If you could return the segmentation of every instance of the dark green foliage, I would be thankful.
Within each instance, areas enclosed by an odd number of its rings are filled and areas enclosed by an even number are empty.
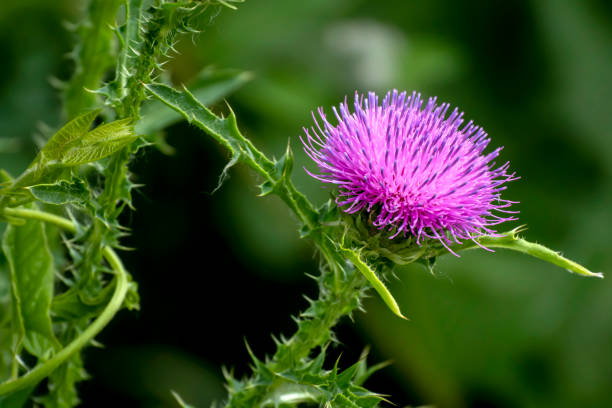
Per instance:
[[[45,225],[39,221],[29,220],[23,225],[16,227],[9,225],[5,231],[2,243],[2,248],[7,260],[12,286],[11,291],[13,316],[12,321],[13,340],[11,349],[17,356],[23,349],[42,360],[47,359],[60,345],[53,332],[50,310],[53,295],[54,277],[54,270],[53,259],[47,243],[45,232]],[[19,366],[14,365],[12,375],[17,375],[20,370]]]
[[[177,119],[177,115],[159,103],[149,103],[146,124],[135,133],[134,126],[145,98],[143,86],[156,77],[181,33],[192,33],[210,22],[219,10],[219,3],[212,2],[128,0],[90,0],[83,22],[74,31],[77,44],[72,55],[75,65],[73,76],[64,87],[64,108],[69,121],[46,142],[27,169],[14,179],[3,171],[0,195],[1,218],[12,223],[6,227],[2,244],[4,257],[0,259],[0,382],[0,406],[14,408],[24,405],[42,377],[38,374],[29,381],[30,374],[42,372],[48,361],[63,361],[48,377],[45,386],[37,389],[35,399],[46,408],[69,408],[78,405],[77,383],[87,378],[80,353],[79,339],[104,315],[111,304],[117,306],[118,298],[127,309],[139,308],[137,284],[129,279],[118,296],[119,281],[113,278],[119,261],[107,251],[110,247],[121,248],[120,240],[128,231],[119,224],[118,218],[125,206],[129,206],[134,185],[130,180],[128,165],[134,153],[149,143],[136,136],[141,134],[150,142],[166,126]],[[200,94],[211,104],[248,80],[248,75],[239,72],[206,70],[196,81]],[[14,215],[26,209],[43,215],[44,221],[54,221],[39,211],[43,206],[71,218],[72,222],[61,217],[59,223],[72,237],[47,228],[42,220],[21,218]],[[102,83],[114,66],[115,77],[109,84]],[[115,20],[120,10],[125,11],[125,21],[119,25]],[[94,123],[100,114],[107,119],[105,124]]]

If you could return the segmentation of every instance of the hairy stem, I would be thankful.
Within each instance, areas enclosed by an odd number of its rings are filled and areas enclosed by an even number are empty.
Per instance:
[[[111,247],[103,247],[103,254],[115,275],[114,283],[115,287],[113,295],[106,307],[98,317],[76,338],[51,358],[17,379],[13,379],[0,384],[0,397],[36,384],[49,375],[58,367],[90,342],[112,319],[122,306],[129,287],[128,275],[120,259]],[[41,211],[21,208],[6,208],[3,212],[7,215],[18,218],[33,219],[49,223],[72,233],[76,233],[76,225],[68,219]]]
[[[252,374],[249,378],[237,382],[228,378],[229,395],[225,404],[226,408],[256,407],[277,406],[281,403],[316,402],[324,402],[315,387],[311,387],[307,384],[297,384],[291,376],[287,377],[283,374],[298,372],[312,362],[315,354],[322,355],[329,344],[336,341],[332,330],[342,318],[350,315],[361,306],[361,301],[368,287],[366,278],[350,264],[345,264],[340,275],[335,273],[330,265],[326,263],[324,258],[324,264],[318,277],[319,295],[318,300],[309,300],[310,306],[296,318],[297,330],[289,339],[276,340],[277,349],[274,355],[264,363],[257,360]],[[265,373],[274,373],[271,377]],[[337,282],[339,276],[341,281]]]
[[[354,310],[360,306],[360,301],[367,283],[363,276],[354,270],[350,270],[346,275],[340,285],[335,285],[336,275],[332,275],[334,283],[329,282],[324,273],[319,279],[319,298],[311,303],[310,307],[299,316],[304,320],[298,322],[298,329],[290,339],[280,345],[269,363],[269,367],[276,372],[283,371],[294,366],[302,360],[308,357],[313,349],[325,346],[333,339],[331,329],[338,323],[340,319],[351,314]]]

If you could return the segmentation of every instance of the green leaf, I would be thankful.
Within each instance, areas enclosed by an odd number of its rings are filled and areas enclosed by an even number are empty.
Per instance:
[[[396,301],[391,293],[377,275],[370,267],[370,266],[361,259],[358,252],[352,249],[345,248],[339,244],[339,250],[364,276],[378,293],[382,299],[392,312],[402,319],[407,319],[402,313]]]
[[[36,199],[47,204],[62,205],[71,203],[78,204],[86,202],[90,196],[85,184],[82,180],[76,179],[74,181],[70,182],[63,180],[53,184],[40,184],[29,187],[29,190]]]
[[[188,84],[189,89],[192,89],[194,97],[204,105],[208,106],[219,101],[236,90],[252,79],[252,73],[228,69],[218,70],[211,68],[206,68],[198,75],[196,79]],[[151,134],[161,130],[183,119],[180,114],[171,109],[160,101],[156,100],[152,100],[144,104],[141,110],[141,118],[135,126],[136,134]]]
[[[122,119],[99,126],[90,131],[89,129],[100,110],[94,110],[77,117],[60,129],[45,145],[30,167],[35,172],[41,172],[51,163],[66,167],[79,165],[99,160],[110,155],[119,150],[136,139],[130,118]],[[21,181],[18,186],[32,185],[33,183],[24,185]]]
[[[14,350],[19,351],[22,345],[32,354],[41,359],[47,359],[60,346],[53,333],[50,312],[51,303],[53,295],[54,275],[53,259],[47,243],[44,225],[41,221],[33,220],[28,220],[21,226],[8,225],[3,238],[2,247],[8,262],[11,281],[11,291],[13,312]]]
[[[89,130],[93,122],[100,112],[100,110],[93,110],[84,114],[77,116],[65,125],[49,139],[32,164],[38,164],[53,160],[60,162],[66,150],[75,142],[84,136]]]
[[[28,387],[23,389],[9,395],[4,396],[0,396],[0,408],[19,408],[24,406],[33,391],[35,387]]]
[[[81,137],[65,150],[60,160],[63,165],[70,166],[74,166],[99,160],[112,154],[134,141],[136,137],[134,133],[130,118],[119,120],[99,126]]]

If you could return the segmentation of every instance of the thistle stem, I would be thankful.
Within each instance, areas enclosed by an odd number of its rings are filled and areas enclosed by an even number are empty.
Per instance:
[[[269,367],[275,372],[279,372],[297,365],[302,359],[307,358],[313,349],[324,346],[334,339],[331,330],[343,317],[349,315],[359,307],[367,282],[358,271],[353,270],[345,275],[344,281],[338,285],[335,284],[338,274],[333,274],[334,285],[326,281],[326,271],[319,279],[319,298],[311,302],[311,306],[299,317],[303,320],[298,321],[298,329],[290,339],[280,345],[269,363]]]
[[[318,242],[323,264],[320,275],[317,279],[319,290],[318,300],[309,300],[311,306],[296,318],[297,330],[289,339],[277,342],[277,351],[266,363],[256,362],[252,376],[234,390],[231,385],[235,383],[230,380],[228,401],[224,404],[226,408],[235,408],[247,406],[276,406],[280,403],[293,403],[309,401],[317,402],[317,397],[312,388],[305,392],[306,385],[298,385],[277,374],[270,382],[258,381],[264,373],[281,373],[304,366],[314,350],[320,347],[323,351],[329,343],[335,341],[332,329],[343,317],[348,316],[361,306],[361,301],[369,284],[364,276],[350,264],[339,265],[341,258],[331,246]]]
[[[80,335],[51,358],[17,379],[12,379],[0,384],[0,397],[36,384],[49,375],[58,367],[91,341],[112,319],[120,309],[124,301],[129,285],[127,272],[118,256],[111,247],[103,247],[103,256],[109,264],[115,275],[114,283],[115,289],[112,297],[103,311]],[[56,226],[72,233],[76,233],[76,225],[71,221],[62,217],[41,211],[21,208],[4,208],[4,213],[13,217],[39,220]]]

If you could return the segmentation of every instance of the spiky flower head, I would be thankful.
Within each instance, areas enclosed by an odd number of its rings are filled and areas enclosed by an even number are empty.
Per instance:
[[[484,130],[471,121],[464,125],[463,114],[456,108],[448,115],[449,103],[436,104],[436,98],[432,98],[424,105],[420,95],[414,92],[410,95],[395,91],[387,93],[381,105],[377,96],[371,92],[366,96],[355,94],[354,112],[350,111],[346,100],[333,110],[338,122],[335,126],[328,121],[322,108],[318,109],[321,125],[313,111],[314,127],[305,130],[305,138],[301,138],[306,152],[318,165],[320,174],[307,173],[320,181],[339,185],[337,205],[347,213],[356,213],[364,209],[372,214],[373,226],[391,231],[390,237],[412,235],[419,246],[427,238],[438,240],[446,247],[453,243],[476,238],[484,234],[497,235],[492,226],[515,218],[506,214],[515,212],[504,210],[515,202],[501,199],[501,191],[506,188],[503,184],[517,178],[514,173],[508,174],[509,162],[497,167],[492,161],[498,156],[501,148],[483,153],[490,140]]]

